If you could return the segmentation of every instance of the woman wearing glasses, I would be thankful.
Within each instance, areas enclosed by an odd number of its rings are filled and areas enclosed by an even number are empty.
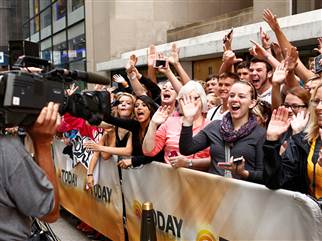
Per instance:
[[[306,125],[305,115],[299,115],[290,120],[288,110],[283,106],[274,111],[268,127],[266,141],[264,145],[264,180],[267,187],[273,189],[283,188],[308,194],[317,199],[322,199],[322,154],[321,150],[322,122],[322,84],[320,83],[316,88],[312,96],[309,108],[310,117]],[[294,131],[293,136],[288,139],[288,145],[283,155],[278,154],[281,144],[280,137],[286,132],[291,124]]]
[[[288,90],[285,98],[283,106],[287,108],[288,112],[288,117],[291,119],[296,117],[297,116],[304,116],[304,117],[307,122],[309,117],[308,108],[311,95],[310,94],[307,90],[303,88],[298,86]],[[306,127],[303,123],[304,126],[299,126],[294,124],[289,127],[289,128],[284,134],[282,138],[281,137],[281,142],[283,143],[281,147],[280,154],[283,154],[288,144],[287,140],[292,134],[296,132],[297,133],[301,131]],[[293,128],[298,128],[294,131]]]

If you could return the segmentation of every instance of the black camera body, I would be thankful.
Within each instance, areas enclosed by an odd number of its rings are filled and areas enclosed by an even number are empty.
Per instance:
[[[56,103],[64,103],[64,85],[62,81],[48,80],[37,74],[33,74],[19,71],[12,71],[0,75],[0,97],[0,126],[15,126],[21,124],[25,126],[32,124],[35,119],[33,115],[38,115],[40,111],[48,102],[52,101]]]
[[[77,71],[70,72],[62,69],[55,69],[45,73],[32,73],[15,70],[14,71],[6,72],[0,74],[0,128],[18,126],[26,127],[32,124],[36,119],[42,108],[50,102],[60,103],[60,114],[68,113],[76,117],[80,117],[86,120],[91,124],[98,125],[104,118],[108,118],[111,109],[110,104],[110,94],[106,91],[90,91],[74,94],[70,96],[65,96],[64,91],[64,83],[73,81],[73,79],[82,79],[86,81],[89,77],[98,81],[104,81],[103,77],[90,73]]]

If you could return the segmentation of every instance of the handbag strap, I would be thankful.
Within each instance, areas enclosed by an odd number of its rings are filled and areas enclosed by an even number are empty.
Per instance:
[[[227,142],[225,142],[225,162],[229,162],[230,160],[230,148]],[[224,170],[224,177],[232,178],[232,176],[231,171],[227,170]]]

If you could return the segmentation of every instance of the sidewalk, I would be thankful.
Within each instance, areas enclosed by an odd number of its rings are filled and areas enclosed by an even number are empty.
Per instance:
[[[65,210],[63,208],[60,213],[61,217],[54,223],[50,224],[50,226],[60,241],[92,241],[87,236],[80,231],[76,229],[76,226],[78,222],[78,220]]]

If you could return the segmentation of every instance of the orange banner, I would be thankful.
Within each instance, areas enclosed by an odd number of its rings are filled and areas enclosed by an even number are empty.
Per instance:
[[[62,149],[64,148],[64,144],[57,140],[54,146],[54,159],[56,163],[57,171],[57,175],[59,176],[60,200],[63,207],[71,213],[104,235],[112,240],[124,241],[124,229],[122,221],[122,199],[118,173],[115,161],[111,159],[104,161],[100,160],[97,182],[92,191],[86,190],[86,177],[87,171],[84,166],[80,163],[73,168],[70,168],[69,162],[71,162],[67,156],[62,154]]]

